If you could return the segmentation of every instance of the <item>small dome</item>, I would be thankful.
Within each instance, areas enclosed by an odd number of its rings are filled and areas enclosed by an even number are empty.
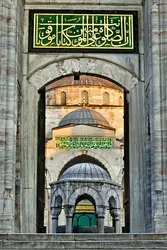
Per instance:
[[[66,170],[64,172],[60,177],[59,180],[84,180],[101,181],[105,181],[110,182],[111,180],[109,174],[102,168],[95,164],[91,163],[79,163],[70,167]]]
[[[101,114],[96,111],[89,109],[85,108],[81,108],[81,109],[76,110],[69,113],[61,120],[58,126],[59,127],[70,125],[88,125],[104,127],[110,127],[109,123],[108,122]]]

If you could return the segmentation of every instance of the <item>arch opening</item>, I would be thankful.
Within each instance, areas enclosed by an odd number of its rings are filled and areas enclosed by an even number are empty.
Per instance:
[[[111,112],[111,117],[107,119],[112,127],[112,123],[116,122],[117,110],[121,108],[120,114],[124,115],[124,106],[120,107],[120,95],[122,96],[122,100],[124,100],[126,93],[120,86],[116,86],[114,82],[110,83],[92,84],[91,86],[89,79],[87,86],[84,81],[84,85],[78,83],[76,84],[70,84],[64,79],[68,76],[62,76],[58,79],[61,80],[61,84],[52,81],[52,83],[46,87],[46,92],[51,90],[56,93],[56,105],[52,105],[52,107],[46,105],[46,110],[47,114],[50,118],[47,117],[48,124],[46,124],[49,129],[53,128],[57,131],[54,135],[61,140],[61,144],[56,144],[56,140],[47,140],[46,149],[46,165],[52,167],[56,161],[59,162],[60,157],[64,167],[58,171],[53,169],[51,172],[55,173],[54,181],[59,180],[65,171],[75,164],[84,163],[88,162],[89,163],[96,164],[107,172],[115,186],[119,186],[116,178],[115,169],[113,174],[112,169],[117,160],[114,160],[114,150],[119,151],[120,156],[120,150],[119,143],[116,139],[117,134],[123,137],[123,122],[122,118],[119,118],[122,124],[122,128],[117,125],[115,130],[111,134],[107,128],[102,128],[95,125],[96,133],[89,132],[91,128],[87,128],[84,123],[79,124],[74,127],[58,127],[60,120],[68,114],[71,110],[74,111],[86,104],[89,105],[88,109],[97,110],[106,117],[107,112]],[[88,102],[82,102],[80,98],[84,90],[86,94]],[[113,154],[111,166],[108,162],[107,150]],[[62,104],[62,93],[65,93],[68,98],[68,102]],[[91,77],[98,78],[96,74],[81,74],[80,75],[88,78]],[[95,138],[94,144],[97,147],[88,148],[90,141]],[[95,158],[96,153],[98,155],[102,155],[103,163]],[[107,77],[100,76],[99,81],[103,80],[108,81]],[[111,95],[113,100],[113,104],[107,104]],[[67,153],[73,155],[70,160],[67,159]],[[80,100],[76,101],[75,96],[76,92]],[[104,93],[106,94],[107,102],[104,103]],[[112,142],[109,148],[107,143],[110,139]],[[83,143],[81,148],[78,142],[78,138],[81,138],[79,143]],[[55,117],[55,121],[51,122],[49,120],[53,119]],[[76,136],[76,131],[79,131],[79,133]],[[66,83],[62,83],[63,79]],[[59,92],[61,97],[59,100]],[[72,144],[71,148],[68,147]],[[80,77],[80,78],[82,82],[82,77]],[[84,137],[82,134],[84,131]],[[55,124],[56,120],[57,124]],[[47,138],[47,131],[46,136]]]
[[[58,179],[59,180],[63,173],[69,168],[74,165],[81,163],[86,163],[84,162],[89,163],[95,164],[97,165],[103,169],[107,172],[110,178],[111,178],[111,177],[106,167],[97,159],[89,155],[85,154],[81,154],[81,155],[75,157],[66,163],[62,169],[59,174]]]
[[[95,200],[89,195],[85,193],[77,198],[75,206],[75,211],[73,217],[73,233],[89,233],[96,232],[97,230],[97,224],[96,205]]]

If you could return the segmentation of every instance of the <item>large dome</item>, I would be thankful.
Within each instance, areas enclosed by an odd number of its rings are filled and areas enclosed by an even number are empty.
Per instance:
[[[109,174],[102,168],[95,164],[91,163],[79,163],[70,167],[66,170],[64,172],[60,177],[59,180],[84,180],[101,181],[105,181],[110,182],[111,180]]]
[[[104,127],[110,127],[109,123],[108,122],[101,114],[96,111],[89,109],[85,108],[81,108],[81,109],[76,110],[69,113],[61,120],[58,126],[59,127],[71,125],[88,125]]]

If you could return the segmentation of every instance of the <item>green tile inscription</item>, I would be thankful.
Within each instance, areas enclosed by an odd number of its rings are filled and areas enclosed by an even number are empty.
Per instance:
[[[133,14],[75,14],[35,13],[34,16],[33,39],[33,48],[59,48],[92,49],[130,49],[134,49],[133,19]]]
[[[57,137],[55,138],[56,148],[65,149],[108,149],[112,148],[112,139],[110,138],[92,137]]]

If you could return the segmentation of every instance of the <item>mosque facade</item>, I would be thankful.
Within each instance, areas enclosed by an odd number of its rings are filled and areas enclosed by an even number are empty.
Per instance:
[[[0,170],[0,233],[69,233],[73,232],[116,233],[130,232],[135,233],[167,233],[167,177],[166,164],[167,132],[166,125],[167,115],[166,68],[167,44],[166,40],[167,18],[167,7],[166,0],[81,0],[40,0],[0,0],[0,54]]]
[[[45,219],[46,231],[60,232],[66,224],[68,233],[76,230],[85,231],[83,232],[94,230],[94,232],[100,231],[121,232],[125,225],[124,221],[123,200],[123,178],[124,166],[123,157],[124,153],[123,142],[123,117],[124,111],[123,90],[115,84],[96,77],[80,75],[80,80],[74,80],[74,77],[68,77],[51,84],[46,92],[46,165],[47,173],[46,175],[47,183],[51,185],[51,192],[48,184],[48,191],[47,197],[51,196],[45,203],[49,205],[45,208]],[[96,221],[92,227],[88,224],[82,225],[82,220],[87,216],[97,217]],[[51,215],[56,218],[56,228],[49,228],[52,223]],[[77,199],[83,196],[83,200],[80,198],[81,205],[76,205]],[[72,217],[71,228],[69,228],[69,216]],[[78,226],[75,218],[81,216]],[[98,224],[102,221],[102,226],[98,228]],[[107,193],[109,193],[109,197],[104,199]],[[95,199],[91,206],[90,200]],[[118,222],[114,226],[113,220]],[[83,189],[87,190],[85,195]],[[118,140],[122,138],[122,143]],[[56,202],[57,199],[61,201]],[[54,203],[57,204],[55,208]],[[100,222],[98,223],[98,217]]]

